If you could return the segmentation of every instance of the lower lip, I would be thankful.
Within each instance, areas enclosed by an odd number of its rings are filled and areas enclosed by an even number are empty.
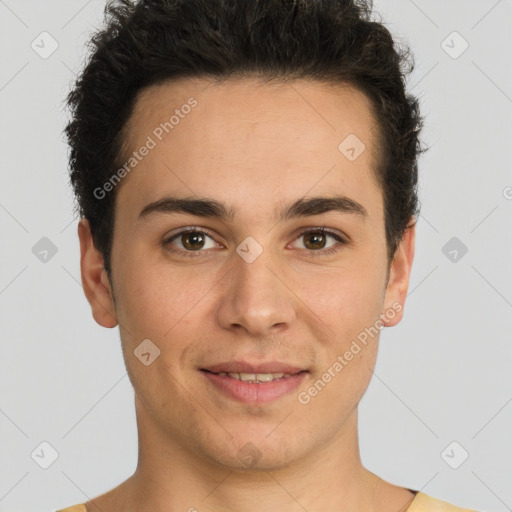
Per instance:
[[[277,399],[297,389],[305,377],[308,372],[304,371],[289,377],[277,379],[269,382],[257,383],[246,382],[226,376],[222,376],[203,370],[202,373],[220,390],[230,397],[242,402],[256,404],[269,402]]]

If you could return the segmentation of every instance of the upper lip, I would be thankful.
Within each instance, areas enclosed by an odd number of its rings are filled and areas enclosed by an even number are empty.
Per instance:
[[[207,370],[214,373],[226,372],[227,373],[249,373],[253,374],[262,373],[275,373],[296,374],[306,370],[286,363],[274,361],[268,362],[252,363],[245,361],[228,361],[202,368],[202,370]]]

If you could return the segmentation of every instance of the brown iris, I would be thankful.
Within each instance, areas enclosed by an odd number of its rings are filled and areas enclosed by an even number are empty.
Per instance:
[[[321,249],[325,247],[325,243],[326,235],[323,233],[309,233],[305,235],[304,234],[305,242],[305,246],[310,249]],[[318,244],[319,243],[321,243],[321,246],[315,245],[312,244]],[[312,243],[311,245],[307,240],[311,241],[312,239]]]
[[[204,244],[204,234],[197,232],[186,233],[182,234],[182,241],[185,248],[194,250],[201,249]]]

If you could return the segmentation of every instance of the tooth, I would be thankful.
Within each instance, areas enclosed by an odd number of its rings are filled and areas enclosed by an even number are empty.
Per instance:
[[[268,382],[285,377],[290,377],[292,374],[282,373],[258,373],[256,374],[252,373],[224,372],[220,372],[217,374],[223,376],[227,375],[232,378],[246,382],[256,383],[261,382]]]
[[[218,375],[221,376],[225,376],[228,374],[225,372],[219,372]]]
[[[264,382],[268,382],[282,377],[285,374],[281,373],[273,373],[275,374],[269,373],[257,373],[256,376],[257,380]]]
[[[256,374],[242,373],[239,374],[239,379],[243,381],[252,381],[256,380]]]
[[[273,380],[274,378],[273,374],[267,373],[258,373],[257,375],[256,373],[256,378],[258,381],[265,382],[269,382]]]

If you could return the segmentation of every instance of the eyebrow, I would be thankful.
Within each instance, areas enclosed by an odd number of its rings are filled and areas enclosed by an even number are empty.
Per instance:
[[[208,198],[166,197],[146,205],[139,214],[139,219],[146,218],[155,214],[188,214],[201,217],[216,218],[229,222],[233,221],[237,212],[235,208],[229,207],[218,201]],[[320,197],[302,198],[285,207],[282,211],[278,212],[276,216],[283,221],[295,218],[311,216],[333,211],[345,214],[354,214],[363,220],[367,220],[368,214],[363,205],[345,196],[335,196],[331,197]]]

